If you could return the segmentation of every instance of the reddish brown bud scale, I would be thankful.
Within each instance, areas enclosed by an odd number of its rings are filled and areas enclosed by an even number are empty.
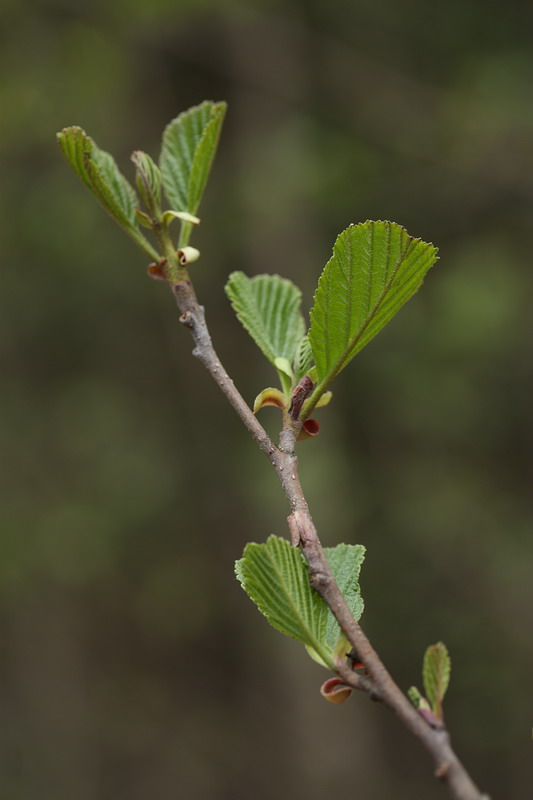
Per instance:
[[[305,376],[294,389],[292,393],[290,405],[288,411],[292,420],[297,420],[298,418],[304,402],[311,393],[313,389],[314,385],[309,376]]]
[[[298,437],[298,441],[302,441],[306,439],[311,438],[317,435],[320,430],[320,426],[317,420],[313,419],[308,419],[303,422],[302,428]]]
[[[329,679],[322,684],[320,691],[323,697],[331,703],[336,704],[342,704],[348,699],[352,692],[352,688],[343,682],[340,678],[335,677]]]
[[[147,268],[147,272],[148,276],[156,280],[166,281],[166,277],[164,272],[161,266],[161,261],[159,264],[151,263]]]

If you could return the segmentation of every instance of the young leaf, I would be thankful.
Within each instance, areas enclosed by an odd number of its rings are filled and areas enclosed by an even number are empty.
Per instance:
[[[129,235],[156,261],[161,257],[139,230],[136,212],[138,203],[136,195],[132,187],[120,172],[112,156],[99,148],[81,127],[73,126],[64,129],[57,134],[59,144],[67,160],[78,176],[92,192],[108,212]]]
[[[305,561],[299,550],[291,546],[287,540],[270,535],[265,544],[248,543],[242,557],[235,565],[236,575],[245,591],[267,618],[271,625],[284,634],[306,645],[319,655],[321,661],[331,667],[333,666],[329,652],[322,646],[328,609],[320,595],[311,587]]]
[[[433,245],[411,237],[403,227],[395,223],[384,221],[369,221],[347,227],[338,237],[333,248],[333,255],[322,273],[314,298],[309,335],[318,377],[318,385],[309,403],[309,412],[320,395],[347,364],[384,326],[407,300],[418,290],[426,273],[437,259],[437,250]]]
[[[242,559],[236,562],[236,574],[244,589],[273,627],[304,644],[312,658],[328,668],[333,668],[333,653],[340,631],[338,624],[322,598],[311,586],[306,563],[301,553],[284,539],[272,535],[265,544],[247,544]],[[364,555],[364,546],[342,544],[332,548],[325,548],[325,554],[334,576],[354,616],[358,620],[363,612],[363,603],[360,593],[358,579]]]
[[[276,359],[282,358],[288,361],[289,365],[293,363],[296,349],[304,333],[305,327],[304,320],[300,310],[301,292],[292,282],[277,275],[258,275],[251,279],[241,272],[233,272],[229,277],[225,290],[239,320],[270,362],[276,367]]]
[[[173,209],[195,215],[202,197],[215,154],[226,109],[226,104],[206,101],[200,105],[192,108],[181,114],[168,124],[164,131],[160,163],[164,189]]]
[[[423,666],[423,675],[424,689],[433,711],[437,719],[442,719],[442,703],[449,684],[451,669],[451,661],[446,646],[441,642],[427,648],[424,655]]]
[[[313,355],[310,341],[308,336],[304,335],[297,346],[294,361],[295,382],[298,382],[307,374],[313,365]]]
[[[408,689],[407,694],[409,698],[413,704],[417,709],[423,706],[424,702],[429,709],[429,705],[416,686],[412,686]]]
[[[324,552],[336,582],[354,617],[358,622],[364,610],[364,603],[360,592],[359,577],[361,568],[365,555],[365,547],[361,545],[349,545],[342,543],[334,547],[324,548]],[[332,613],[328,610],[324,642],[330,651],[334,650],[340,633],[340,628]]]
[[[131,159],[136,168],[136,181],[137,189],[147,209],[156,220],[160,216],[161,210],[161,174],[159,168],[148,154],[138,150],[133,152]]]
[[[280,372],[289,379],[289,384],[291,384],[294,379],[294,373],[292,367],[290,363],[287,358],[281,357],[276,357],[275,361],[275,365],[279,373]]]

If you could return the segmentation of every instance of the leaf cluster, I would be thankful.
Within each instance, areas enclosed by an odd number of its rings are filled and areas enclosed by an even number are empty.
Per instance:
[[[176,279],[179,273],[178,264],[167,229],[172,220],[177,218],[182,222],[178,246],[183,249],[188,245],[193,225],[200,223],[197,214],[214,158],[227,105],[206,100],[201,105],[191,108],[171,121],[164,131],[158,166],[148,154],[138,150],[131,155],[136,169],[136,191],[119,170],[113,157],[98,147],[92,138],[79,126],[67,127],[57,134],[58,142],[65,157],[75,172],[106,210],[144,252],[157,262],[167,259],[165,278]],[[159,247],[159,253],[141,231],[141,226],[152,229]],[[168,200],[169,208],[161,210],[161,190]]]
[[[311,324],[307,334],[300,308],[301,292],[293,283],[276,275],[264,275],[248,278],[241,272],[232,273],[225,288],[238,318],[266,357],[277,368],[283,392],[289,394],[306,374],[313,383],[313,390],[300,416],[304,421],[324,396],[334,379],[364,346],[370,342],[421,285],[427,272],[437,259],[437,248],[411,236],[402,226],[388,221],[369,221],[350,226],[339,235],[334,245],[332,258],[327,262],[319,281],[310,315]]]

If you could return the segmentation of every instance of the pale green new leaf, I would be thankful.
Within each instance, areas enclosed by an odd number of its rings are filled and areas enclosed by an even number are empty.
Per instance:
[[[157,218],[160,214],[161,200],[161,174],[159,168],[148,154],[138,150],[133,152],[131,159],[136,168],[136,181],[137,189],[146,207],[152,216]]]
[[[304,320],[300,310],[301,292],[292,282],[277,275],[259,275],[249,279],[243,272],[233,272],[229,277],[225,290],[239,320],[270,362],[276,367],[276,359],[284,358],[292,365],[297,347],[305,331]]]
[[[325,664],[332,665],[330,654],[323,645],[328,609],[320,595],[311,587],[305,560],[298,549],[291,546],[287,540],[270,535],[265,544],[249,543],[245,548],[242,558],[236,562],[235,568],[237,577],[246,592],[266,617],[272,626],[284,634],[306,645],[318,654]]]
[[[182,211],[195,215],[202,197],[215,154],[226,109],[226,103],[206,101],[198,106],[193,107],[182,113],[168,124],[164,131],[160,162],[164,190],[173,210]]]
[[[415,708],[425,710],[431,710],[430,705],[425,697],[422,696],[420,692],[416,686],[412,686],[408,689],[407,694],[409,698],[413,704]]]
[[[358,622],[364,610],[364,603],[360,592],[359,581],[360,570],[365,556],[365,547],[361,545],[349,545],[342,543],[334,547],[324,548],[325,554],[336,582],[354,617]],[[324,643],[331,652],[334,648],[340,633],[340,627],[330,610],[328,609],[324,639]]]
[[[446,646],[441,642],[427,648],[424,655],[423,664],[423,678],[425,694],[431,705],[433,712],[439,720],[442,716],[442,703],[449,684],[451,671],[451,661]]]
[[[129,183],[120,172],[112,156],[99,148],[83,129],[77,126],[73,126],[64,129],[57,134],[59,144],[67,160],[78,176],[92,192],[108,212],[129,235],[153,258],[159,260],[159,255],[139,230],[136,214],[138,204],[135,192]]]
[[[306,334],[300,341],[297,346],[294,361],[295,382],[299,382],[304,376],[308,374],[313,364],[313,355],[309,338]]]
[[[407,300],[418,290],[426,273],[437,259],[437,250],[433,245],[411,237],[403,227],[395,223],[384,221],[368,221],[347,228],[338,236],[333,249],[333,255],[322,273],[314,299],[309,334],[319,381],[316,396],[327,388],[335,377],[348,363],[384,326]]]
[[[320,595],[311,587],[306,562],[299,550],[291,546],[287,540],[272,535],[265,544],[247,544],[242,559],[236,562],[236,574],[246,592],[273,626],[286,635],[304,644],[312,657],[324,666],[332,668],[334,659],[332,654],[341,631],[333,615]],[[358,621],[363,611],[363,601],[361,597],[358,580],[365,549],[363,546],[341,544],[333,548],[325,548],[325,554],[334,576],[354,616]]]

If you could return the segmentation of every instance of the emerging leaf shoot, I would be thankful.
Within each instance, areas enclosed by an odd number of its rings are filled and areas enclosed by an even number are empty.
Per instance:
[[[140,231],[136,213],[138,205],[137,197],[133,188],[120,172],[112,156],[99,148],[81,127],[73,126],[64,129],[56,135],[66,159],[78,176],[86,185],[108,212],[138,245],[154,260],[159,260],[160,256]]]
[[[158,220],[161,214],[161,174],[159,168],[148,154],[138,150],[132,154],[131,159],[136,168],[136,183],[139,194],[152,218]]]
[[[431,706],[433,712],[437,720],[442,720],[443,715],[442,708],[443,700],[449,684],[451,671],[451,661],[446,646],[441,642],[427,648],[424,656],[423,665],[423,679],[426,696]]]

